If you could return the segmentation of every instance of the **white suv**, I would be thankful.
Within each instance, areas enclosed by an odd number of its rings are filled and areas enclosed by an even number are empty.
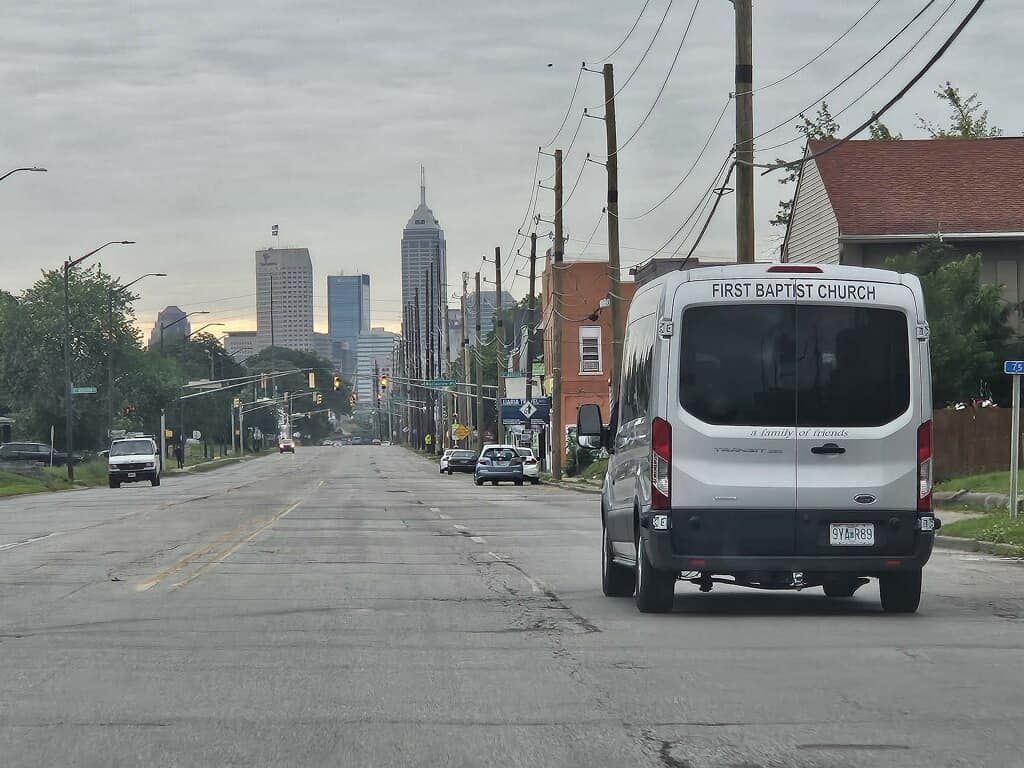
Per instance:
[[[112,441],[108,455],[108,480],[110,488],[119,488],[122,483],[139,482],[149,480],[152,486],[160,486],[160,461],[159,450],[154,440],[149,437],[132,437]]]

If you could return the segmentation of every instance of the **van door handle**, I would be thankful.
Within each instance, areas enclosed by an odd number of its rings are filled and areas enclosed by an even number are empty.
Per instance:
[[[811,447],[811,453],[818,455],[837,455],[846,453],[846,449],[834,443],[827,443],[821,446]]]

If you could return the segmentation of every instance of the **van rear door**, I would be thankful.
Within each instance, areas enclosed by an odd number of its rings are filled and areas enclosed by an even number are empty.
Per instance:
[[[672,317],[679,330],[672,338],[666,415],[672,429],[671,505],[674,511],[673,546],[678,554],[711,555],[789,555],[794,551],[796,504],[796,441],[794,393],[797,375],[795,328],[796,305],[792,279],[711,279],[684,281],[675,292]]]
[[[923,421],[920,398],[910,394],[920,391],[921,355],[916,337],[917,313],[913,292],[905,284],[805,278],[796,305],[797,405],[796,469],[797,489],[797,552],[806,555],[908,554],[913,550],[916,522],[918,428]]]

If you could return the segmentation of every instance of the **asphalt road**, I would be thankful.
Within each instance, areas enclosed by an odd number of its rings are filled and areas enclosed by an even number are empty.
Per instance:
[[[922,607],[915,616],[882,615],[873,584],[849,600],[828,600],[818,588],[799,593],[765,593],[717,587],[709,595],[679,584],[673,615],[638,615],[631,600],[604,598],[599,583],[599,516],[595,497],[548,487],[475,487],[468,476],[439,476],[435,466],[396,447],[304,448],[199,475],[167,478],[159,489],[143,484],[0,500],[0,765],[9,766],[658,766],[677,768],[1024,766],[1024,564],[983,556],[938,552],[927,569]]]

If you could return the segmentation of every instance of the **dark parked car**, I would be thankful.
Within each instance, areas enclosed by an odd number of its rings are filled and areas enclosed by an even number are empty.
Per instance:
[[[485,447],[478,460],[474,472],[475,484],[479,486],[486,482],[496,485],[501,481],[513,481],[518,487],[524,484],[524,469],[523,460],[515,446],[507,445],[491,445]]]
[[[8,461],[13,462],[18,461],[44,463],[49,464],[51,456],[51,447],[47,444],[32,442],[11,442],[0,445],[0,461]],[[62,466],[68,464],[68,454],[58,451],[53,451],[53,464]],[[73,463],[78,464],[84,459],[81,455],[75,454],[72,459]]]
[[[455,472],[474,473],[476,467],[478,456],[476,452],[469,450],[463,450],[455,449],[448,458],[446,470],[447,474],[451,475]]]

